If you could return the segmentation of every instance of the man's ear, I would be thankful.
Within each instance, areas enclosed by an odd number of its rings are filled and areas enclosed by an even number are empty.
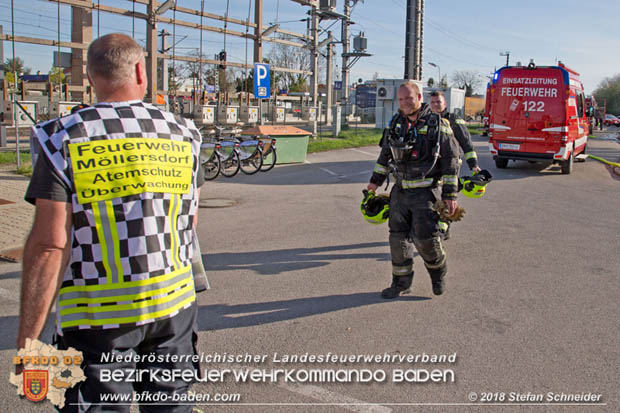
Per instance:
[[[137,84],[141,85],[146,83],[147,82],[146,73],[145,69],[144,64],[141,60],[135,64],[135,73]]]

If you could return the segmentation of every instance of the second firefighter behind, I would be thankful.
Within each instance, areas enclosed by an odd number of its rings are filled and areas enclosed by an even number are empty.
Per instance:
[[[398,88],[399,111],[392,119],[385,131],[381,143],[381,151],[367,189],[376,192],[391,172],[396,180],[390,193],[389,228],[389,241],[392,264],[392,281],[390,286],[382,291],[382,298],[392,299],[409,290],[413,280],[413,246],[417,249],[431,278],[433,293],[438,296],[444,292],[447,269],[446,255],[443,249],[440,234],[438,214],[432,208],[437,199],[443,199],[451,215],[457,209],[458,171],[459,154],[457,144],[448,122],[432,112],[428,104],[422,102],[422,95],[416,83],[408,80]],[[440,190],[440,181],[444,182]]]
[[[430,106],[432,111],[440,115],[448,121],[464,157],[472,173],[475,174],[482,171],[478,164],[477,155],[473,147],[471,136],[464,120],[457,115],[448,111],[445,97],[441,91],[433,91],[430,96]],[[450,222],[440,221],[440,230],[444,241],[450,238]]]

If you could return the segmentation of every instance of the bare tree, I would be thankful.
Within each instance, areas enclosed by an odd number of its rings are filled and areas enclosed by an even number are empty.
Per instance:
[[[289,45],[278,43],[274,43],[271,49],[267,55],[271,64],[278,67],[300,70],[310,71],[312,68],[312,56],[309,50]],[[308,75],[295,73],[283,72],[274,79],[277,87],[291,91],[296,91],[300,92],[309,90],[308,79]],[[281,39],[291,40],[292,38],[286,35],[280,35]]]
[[[472,96],[474,91],[482,85],[481,75],[477,72],[465,70],[459,70],[455,71],[452,77],[453,82],[460,88],[465,89],[465,96]]]

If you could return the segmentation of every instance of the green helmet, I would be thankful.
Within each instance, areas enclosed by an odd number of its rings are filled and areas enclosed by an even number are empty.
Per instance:
[[[387,222],[389,215],[389,209],[390,197],[386,194],[376,195],[373,191],[363,190],[364,197],[361,203],[360,208],[362,214],[365,220],[372,224],[378,225]]]
[[[492,175],[486,170],[481,170],[481,171],[471,176],[467,176],[459,178],[458,190],[466,196],[470,198],[479,198],[483,196],[486,190],[486,186],[492,179]]]

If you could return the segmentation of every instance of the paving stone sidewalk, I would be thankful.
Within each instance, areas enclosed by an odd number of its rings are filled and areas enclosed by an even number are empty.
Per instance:
[[[29,182],[29,178],[14,173],[14,165],[0,165],[0,199],[11,203],[2,203],[0,206],[0,252],[11,249],[23,247],[27,235],[30,230],[34,216],[34,207],[24,200],[24,196]]]

